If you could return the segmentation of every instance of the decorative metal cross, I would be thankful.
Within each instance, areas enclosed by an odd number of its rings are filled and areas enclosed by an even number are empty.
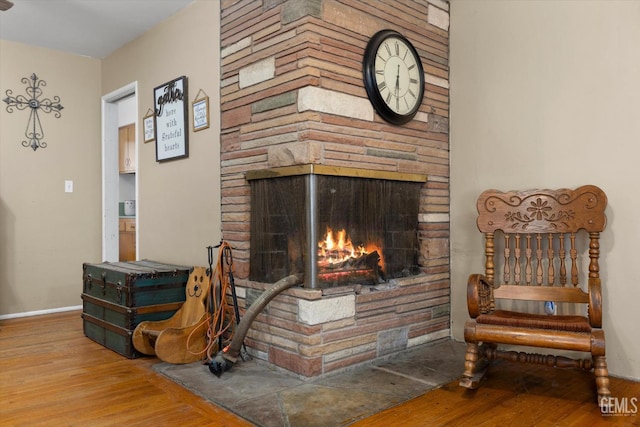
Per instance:
[[[25,132],[26,140],[22,140],[22,146],[27,147],[31,147],[34,151],[38,148],[47,148],[47,143],[43,141],[44,133],[40,120],[38,112],[41,111],[48,113],[54,111],[55,118],[60,118],[63,107],[58,96],[54,96],[52,101],[50,98],[39,99],[43,93],[41,87],[47,86],[45,80],[39,80],[35,73],[28,78],[24,76],[20,81],[28,86],[25,89],[27,96],[22,95],[12,96],[12,90],[6,90],[7,97],[3,100],[7,105],[6,110],[12,114],[14,107],[21,111],[29,107],[31,111]]]

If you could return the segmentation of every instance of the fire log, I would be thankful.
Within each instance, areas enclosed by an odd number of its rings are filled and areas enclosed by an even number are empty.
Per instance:
[[[345,271],[364,268],[377,270],[380,257],[377,251],[370,252],[372,253],[362,255],[356,258],[349,258],[343,261],[336,263],[331,264],[326,266],[326,269],[332,272],[339,271]]]

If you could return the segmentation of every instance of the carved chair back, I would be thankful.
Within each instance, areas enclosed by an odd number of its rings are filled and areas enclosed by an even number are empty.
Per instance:
[[[586,288],[600,287],[599,238],[606,224],[605,210],[607,202],[606,194],[596,186],[586,185],[576,189],[513,191],[505,192],[490,189],[482,193],[477,202],[478,215],[477,224],[485,239],[485,279],[494,286],[493,298],[485,306],[480,308],[481,314],[493,311],[496,299],[502,298],[524,300],[598,304],[598,300],[592,302]],[[601,326],[601,311],[599,306],[590,316],[595,323],[591,326]],[[580,232],[586,233],[588,245],[580,245]]]

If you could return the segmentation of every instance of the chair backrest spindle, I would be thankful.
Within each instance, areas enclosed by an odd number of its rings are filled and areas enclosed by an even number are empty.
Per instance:
[[[516,232],[515,237],[515,259],[514,272],[515,276],[514,278],[515,284],[521,284],[521,267],[520,260],[521,256],[520,241],[520,234]]]
[[[548,262],[548,282],[547,282],[549,286],[553,286],[555,283],[555,278],[554,259],[555,259],[553,247],[553,233],[548,233],[548,247],[547,251],[548,257],[547,256]]]
[[[578,286],[578,275],[577,256],[577,252],[575,238],[576,240],[576,234],[572,232],[570,235],[570,240],[571,244],[570,255],[572,264],[571,271],[571,282],[574,287]]]
[[[505,243],[504,254],[504,283],[510,283],[511,279],[510,260],[511,253],[510,248],[510,235],[505,233],[504,238]]]
[[[543,284],[543,280],[544,272],[542,262],[542,237],[540,233],[536,233],[536,238],[536,285],[540,286]]]
[[[566,271],[566,252],[564,248],[565,237],[563,233],[559,233],[559,249],[560,271],[560,285],[565,287],[567,278]]]
[[[525,285],[531,285],[532,281],[532,258],[531,237],[530,233],[525,235],[526,241],[526,245],[525,254],[526,258],[525,267]]]

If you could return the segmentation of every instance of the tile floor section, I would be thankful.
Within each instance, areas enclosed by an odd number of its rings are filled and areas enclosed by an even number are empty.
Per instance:
[[[199,363],[184,365],[156,364],[154,369],[191,391],[259,426],[270,427],[281,427],[344,426],[401,403],[447,383],[459,377],[463,371],[465,344],[447,339],[415,348],[389,358],[366,365],[312,379],[301,379],[289,373],[274,369],[261,360],[238,361],[232,369],[218,378],[209,372],[208,367]]]

